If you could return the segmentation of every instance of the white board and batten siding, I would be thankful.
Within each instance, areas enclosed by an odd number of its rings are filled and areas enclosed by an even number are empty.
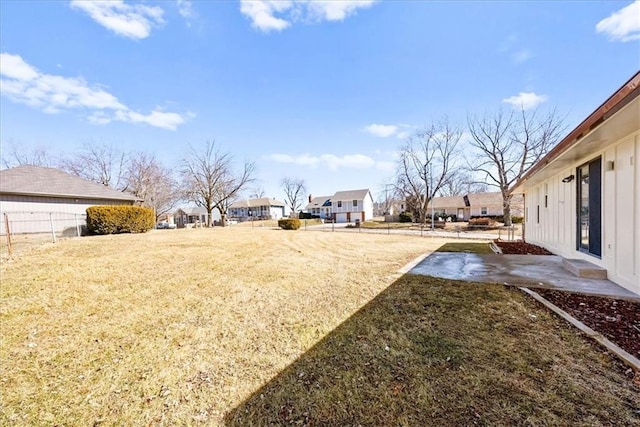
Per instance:
[[[635,132],[598,151],[567,165],[565,169],[526,191],[526,238],[528,242],[543,246],[556,254],[566,258],[586,260],[605,269],[610,280],[640,295],[640,132]],[[578,229],[577,218],[577,168],[597,158],[601,158],[601,257],[577,250]],[[563,178],[571,176],[576,177],[570,182],[562,182]]]

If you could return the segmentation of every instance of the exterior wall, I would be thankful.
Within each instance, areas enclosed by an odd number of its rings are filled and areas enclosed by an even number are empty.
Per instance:
[[[357,205],[353,206],[353,200],[345,200],[341,201],[342,206],[338,207],[338,200],[332,200],[332,212],[335,217],[336,222],[340,223],[345,222],[355,222],[356,218],[361,221],[365,221],[373,218],[373,200],[369,193],[364,200],[357,200]],[[349,218],[347,217],[347,213],[350,213]],[[363,217],[363,212],[364,214],[364,220]]]
[[[82,217],[83,226],[87,207],[99,205],[132,205],[133,201],[119,200],[109,200],[74,198],[64,198],[3,194],[0,197],[0,212],[8,214],[10,218],[20,213],[25,218],[18,223],[13,223],[11,233],[33,233],[50,232],[49,213],[56,214],[55,227],[66,228],[76,227],[75,215]],[[4,218],[0,223],[0,234],[5,234]],[[29,214],[28,218],[24,214]]]
[[[252,214],[253,215],[249,216],[249,208],[245,207],[235,208],[229,208],[229,218],[235,218],[239,220],[246,220],[250,218],[261,218],[280,219],[284,217],[285,208],[282,206],[271,206],[263,205],[263,206],[250,207]]]
[[[525,198],[525,235],[528,242],[543,246],[554,253],[567,258],[583,259],[606,269],[610,280],[640,295],[640,131],[609,145],[606,149],[582,158],[567,166],[564,170],[533,188],[526,189]],[[576,168],[585,163],[601,156],[602,171],[601,192],[601,241],[602,255],[599,257],[577,250],[577,179]],[[572,182],[563,183],[562,179],[570,175],[576,176]],[[608,162],[613,162],[613,170],[609,170]],[[545,195],[547,202],[545,207]]]

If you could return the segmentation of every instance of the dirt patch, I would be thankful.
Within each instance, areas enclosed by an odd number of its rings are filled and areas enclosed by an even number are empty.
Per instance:
[[[511,254],[534,255],[554,255],[544,248],[531,244],[521,241],[509,242],[498,240],[494,240],[495,244],[499,247],[504,254]]]
[[[542,289],[536,289],[535,291],[554,304],[596,331],[600,333],[635,357],[640,358],[640,302],[577,294],[566,292]]]

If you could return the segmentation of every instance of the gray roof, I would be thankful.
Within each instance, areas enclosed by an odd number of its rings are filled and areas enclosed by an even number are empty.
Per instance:
[[[503,201],[502,196],[500,192],[485,192],[483,193],[468,193],[467,195],[470,206],[477,207],[482,207],[498,205],[502,205]],[[434,197],[433,202],[434,208],[462,208],[466,207],[464,200],[464,196],[450,196],[446,197]],[[524,203],[522,195],[516,195],[518,194],[512,196],[512,205]],[[432,206],[430,202],[429,207]]]
[[[189,215],[207,214],[207,212],[206,208],[202,207],[195,207],[191,206],[193,207],[178,208],[175,213],[179,214],[181,210],[184,214]]]
[[[318,196],[316,197],[312,197],[311,202],[306,205],[305,210],[309,210],[314,208],[318,208],[322,207],[324,203],[328,200],[331,200],[332,196]]]
[[[54,197],[64,197],[109,200],[136,201],[140,199],[130,194],[122,192],[94,182],[89,181],[54,168],[24,165],[0,171],[0,194],[28,195]]]
[[[369,189],[362,189],[358,190],[337,191],[331,199],[336,201],[357,200],[363,200],[369,192]]]
[[[234,202],[229,208],[243,208],[265,206],[269,206],[284,207],[285,203],[275,199],[265,198],[256,198],[254,199],[242,200]]]

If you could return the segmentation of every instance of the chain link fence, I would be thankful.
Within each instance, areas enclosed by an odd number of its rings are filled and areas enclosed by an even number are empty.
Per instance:
[[[509,226],[497,226],[469,225],[465,223],[456,223],[436,224],[432,230],[429,223],[424,225],[413,223],[383,222],[370,222],[362,224],[356,222],[348,223],[337,223],[327,220],[322,224],[310,221],[302,220],[301,228],[305,230],[362,233],[397,234],[442,237],[465,239],[501,240],[512,241],[522,240],[522,227],[520,223]]]
[[[63,212],[3,212],[0,227],[0,235],[2,239],[2,253],[10,255],[26,248],[48,242],[54,243],[61,238],[82,236],[86,230],[86,214],[82,214]]]

